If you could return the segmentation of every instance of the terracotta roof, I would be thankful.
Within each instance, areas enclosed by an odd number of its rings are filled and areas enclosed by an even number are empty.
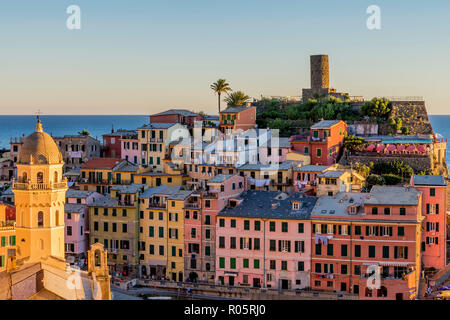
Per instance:
[[[94,158],[89,161],[85,163],[80,167],[83,169],[112,169],[122,160],[118,158]]]

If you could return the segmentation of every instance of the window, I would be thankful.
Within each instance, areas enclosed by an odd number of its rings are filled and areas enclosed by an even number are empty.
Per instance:
[[[404,231],[404,227],[398,227],[398,236],[404,236],[405,235]]]
[[[347,255],[347,245],[341,245],[341,255],[342,257],[346,257]]]
[[[304,233],[304,223],[298,223],[298,233]]]
[[[282,252],[290,252],[291,250],[291,241],[287,240],[279,240],[279,251]]]
[[[149,228],[149,237],[154,237],[154,228],[155,227],[151,226]]]
[[[355,226],[355,235],[361,235],[361,226]]]
[[[304,252],[305,250],[304,241],[295,241],[295,252]]]
[[[275,232],[275,223],[274,221],[270,221],[269,225],[269,229],[271,232]]]
[[[244,260],[243,258],[243,267],[245,268],[249,268],[249,259],[245,258]]]
[[[205,256],[210,256],[210,246],[205,246]]]
[[[276,261],[274,260],[270,260],[270,268],[271,270],[275,270],[276,268]]]
[[[164,227],[159,227],[159,238],[164,238]]]
[[[270,240],[269,245],[269,250],[272,251],[276,251],[276,240]]]
[[[383,258],[389,258],[389,246],[383,246]]]
[[[210,225],[211,223],[210,215],[205,215],[205,225]]]
[[[164,246],[159,246],[159,255],[164,256]]]
[[[127,224],[122,224],[122,231],[123,233],[127,233]]]
[[[282,222],[282,232],[288,232],[288,223],[286,222]]]
[[[230,237],[230,249],[236,249],[236,237]]]
[[[225,248],[225,237],[219,237],[219,248]]]
[[[328,243],[327,248],[327,255],[329,256],[333,256],[333,244]]]
[[[317,273],[321,273],[322,270],[321,265],[320,263],[316,263],[315,266],[315,272]]]
[[[219,267],[221,268],[225,268],[225,258],[221,257],[219,259]]]
[[[260,221],[255,221],[254,224],[254,230],[256,231],[260,231],[261,229],[261,225]]]
[[[394,249],[394,258],[398,259],[401,258],[408,259],[408,247],[403,247],[395,246]]]
[[[211,207],[210,200],[205,200],[205,208],[210,208]]]
[[[360,265],[355,265],[354,268],[354,274],[356,275],[360,275],[361,273],[361,269]]]
[[[260,260],[258,259],[254,259],[254,263],[253,266],[254,264],[254,269],[259,269],[260,267]]]
[[[41,228],[44,226],[44,214],[41,210],[39,213],[38,211],[37,221],[38,227]]]
[[[400,215],[406,215],[406,208],[400,208]]]
[[[287,261],[281,261],[281,270],[286,271],[287,271]]]
[[[108,222],[104,222],[104,232],[108,232]]]
[[[250,230],[250,221],[248,220],[244,220],[244,230]]]
[[[355,257],[361,257],[361,246],[359,245],[355,245]]]
[[[377,215],[378,213],[378,208],[374,207],[372,209],[372,215]]]
[[[322,152],[321,148],[320,148],[316,149],[317,154],[316,152],[317,156],[317,157],[321,157]]]
[[[230,258],[230,268],[232,269],[236,269],[236,258]]]
[[[390,208],[384,208],[384,215],[390,215]]]
[[[304,262],[303,261],[299,261],[298,264],[298,271],[304,271]]]
[[[317,255],[321,255],[321,250],[322,246],[321,243],[319,243],[315,245],[315,254]]]
[[[342,275],[346,275],[347,273],[347,265],[343,264],[342,266],[341,264],[341,273]]]
[[[71,226],[67,226],[67,236],[72,236],[72,227]]]
[[[435,188],[430,188],[430,196],[433,197],[435,196]]]
[[[232,228],[236,228],[236,220],[235,219],[231,219],[230,222],[231,229]]]
[[[368,249],[368,257],[371,258],[375,258],[375,246],[369,246]]]
[[[225,227],[225,220],[223,219],[219,219],[219,226],[221,227]]]

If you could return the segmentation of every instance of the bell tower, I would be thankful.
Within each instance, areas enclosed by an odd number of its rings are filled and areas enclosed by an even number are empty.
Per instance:
[[[64,237],[65,233],[64,220],[64,207],[67,182],[62,176],[64,163],[60,152],[52,137],[43,131],[41,122],[38,117],[35,131],[25,139],[17,161],[17,179],[13,183],[13,190],[15,197],[16,212],[17,256],[18,260],[24,259],[28,262],[37,262],[50,256],[65,260],[65,247]]]

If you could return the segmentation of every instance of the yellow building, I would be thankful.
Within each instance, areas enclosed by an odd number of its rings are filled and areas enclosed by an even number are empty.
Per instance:
[[[147,185],[135,184],[129,185],[116,185],[111,187],[111,194],[103,199],[95,202],[89,206],[90,228],[90,244],[101,243],[108,252],[108,262],[111,272],[118,272],[128,276],[136,274],[136,268],[139,262],[138,250],[139,224],[138,201],[139,194],[144,191]]]
[[[365,180],[363,177],[354,171],[348,170],[335,170],[332,168],[322,173],[317,175],[317,184],[316,193],[317,197],[325,196],[334,196],[340,192],[359,192],[362,188],[362,186]]]
[[[65,195],[67,188],[67,182],[62,176],[62,169],[64,164],[60,151],[52,138],[42,130],[42,123],[38,120],[36,131],[25,139],[18,157],[17,168],[17,180],[13,181],[13,191],[15,195],[16,213],[16,239],[12,236],[8,239],[9,246],[6,261],[6,277],[1,277],[11,281],[0,281],[0,299],[25,300],[89,300],[96,299],[111,300],[111,295],[109,284],[110,280],[107,270],[105,253],[101,246],[90,252],[88,257],[89,265],[88,271],[75,271],[69,267],[64,258],[64,213]],[[94,256],[99,257],[94,262]],[[6,246],[6,237],[4,241]]]
[[[162,186],[146,190],[140,197],[139,205],[140,209],[140,257],[141,273],[142,277],[151,276],[158,278],[164,277],[173,280],[182,281],[184,274],[184,215],[185,201],[192,192],[180,190],[180,186]]]

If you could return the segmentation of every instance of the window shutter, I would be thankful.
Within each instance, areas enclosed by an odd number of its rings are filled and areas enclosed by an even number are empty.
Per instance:
[[[438,237],[436,237],[435,239],[435,243],[437,246],[438,242]]]
[[[389,236],[392,236],[393,234],[393,227],[389,227]]]
[[[244,239],[242,238],[240,238],[240,249],[243,249],[243,245]]]
[[[426,231],[428,232],[430,228],[429,223],[428,221],[426,224]]]
[[[404,249],[404,258],[407,259],[408,259],[408,247],[404,247],[405,251]]]
[[[436,222],[436,232],[439,232],[439,222]]]
[[[426,207],[426,213],[429,214],[430,212],[430,204],[427,204]]]
[[[297,241],[295,241],[295,251],[296,253],[299,252],[299,242]]]
[[[436,211],[435,209],[436,212],[434,213],[439,214],[439,204],[436,204],[435,207]]]
[[[282,250],[282,242],[280,239],[278,242],[278,248],[279,250],[277,251],[281,252]]]
[[[287,242],[288,246],[287,245],[288,248],[288,252],[291,252],[291,241],[289,241]]]
[[[369,226],[366,226],[366,236],[370,235],[369,234]]]
[[[338,230],[338,234],[341,235],[342,233],[342,227],[343,226],[339,225]]]
[[[249,250],[252,250],[252,238],[249,238]]]
[[[394,248],[394,258],[398,258],[398,248],[396,245]]]

